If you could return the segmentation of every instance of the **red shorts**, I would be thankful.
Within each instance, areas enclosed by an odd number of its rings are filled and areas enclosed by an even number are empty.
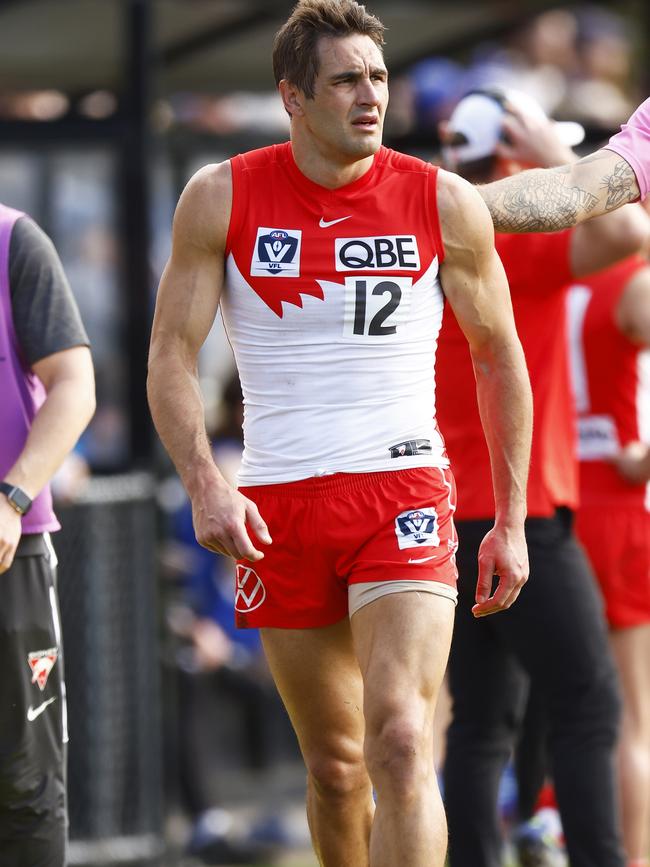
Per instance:
[[[455,591],[457,576],[455,561],[457,538],[453,522],[456,492],[451,471],[428,467],[366,474],[336,474],[288,483],[240,488],[242,494],[256,503],[273,539],[272,545],[263,547],[265,558],[255,563],[243,560],[237,562],[235,610],[237,627],[313,628],[333,624],[348,615],[348,585],[357,583],[402,580],[440,582]]]
[[[576,531],[588,555],[601,588],[605,603],[608,622],[612,628],[630,627],[650,622],[650,513],[637,507],[588,505],[580,507],[577,514]]]

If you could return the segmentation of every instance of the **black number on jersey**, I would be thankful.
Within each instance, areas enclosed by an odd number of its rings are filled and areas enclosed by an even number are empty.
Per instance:
[[[384,305],[373,315],[366,333],[366,318],[367,284],[365,280],[357,280],[355,286],[355,312],[353,334],[358,335],[383,336],[395,334],[397,329],[395,325],[387,326],[382,323],[397,309],[402,298],[402,290],[394,281],[386,280],[376,284],[372,291],[372,295],[381,296],[386,294],[390,296]]]

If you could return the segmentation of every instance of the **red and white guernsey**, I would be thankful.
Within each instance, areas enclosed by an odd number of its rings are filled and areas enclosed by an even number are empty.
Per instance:
[[[232,159],[233,206],[226,248],[226,286],[221,304],[226,329],[234,351],[244,397],[244,454],[238,481],[244,486],[285,482],[336,472],[372,472],[426,466],[449,466],[436,423],[433,362],[443,311],[443,296],[438,275],[442,246],[436,203],[436,167],[382,147],[368,172],[355,182],[332,191],[305,178],[295,163],[290,142],[246,153]]]
[[[642,257],[634,256],[571,287],[568,304],[570,346],[574,387],[578,414],[578,449],[580,461],[580,493],[582,505],[613,504],[637,505],[650,510],[650,489],[646,486],[632,485],[624,480],[608,460],[629,442],[637,440],[650,443],[650,353],[628,339],[616,324],[615,313],[618,302],[629,280],[637,270],[648,265]]]
[[[551,518],[558,507],[576,508],[578,499],[578,469],[574,446],[575,422],[564,321],[567,286],[572,278],[570,255],[571,231],[551,233],[496,235],[495,245],[508,277],[515,321],[526,359],[532,389],[534,422],[526,508],[530,517]],[[441,429],[444,433],[458,489],[457,520],[482,520],[494,518],[495,510],[489,455],[477,404],[475,379],[468,344],[450,309],[445,314],[439,344],[438,406]]]

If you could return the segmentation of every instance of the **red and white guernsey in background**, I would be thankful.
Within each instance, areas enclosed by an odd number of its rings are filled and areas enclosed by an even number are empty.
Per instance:
[[[443,253],[436,203],[437,167],[381,147],[370,170],[355,182],[332,191],[307,179],[295,165],[290,142],[258,150],[232,158],[233,204],[226,249],[226,286],[221,303],[226,330],[234,351],[244,397],[244,454],[238,482],[243,485],[260,485],[291,481],[338,472],[356,473],[449,465],[436,423],[434,360],[443,310],[443,295],[437,273]]]
[[[650,352],[629,340],[616,324],[616,308],[628,281],[636,271],[648,265],[645,259],[634,256],[571,287],[568,302],[568,318],[572,373],[578,416],[578,453],[580,461],[580,501],[582,505],[616,502],[650,508],[650,494],[647,486],[633,485],[621,477],[609,459],[628,443],[637,440],[650,444]]]
[[[569,331],[573,373],[578,413],[580,472],[580,506],[577,513],[576,529],[591,561],[603,595],[607,619],[612,628],[628,628],[650,622],[650,490],[647,484],[633,484],[622,477],[610,459],[631,441],[650,442],[650,353],[624,336],[616,321],[617,305],[630,280],[639,269],[647,267],[647,262],[639,257],[633,257],[572,287],[569,297]]]
[[[577,463],[574,449],[575,421],[564,323],[567,286],[571,280],[570,255],[571,229],[566,232],[506,235],[496,234],[496,248],[508,277],[515,321],[526,359],[533,394],[534,418],[530,470],[527,491],[527,512],[530,517],[551,518],[559,507],[576,508],[578,498]],[[439,416],[458,489],[457,520],[493,520],[495,513],[489,454],[482,428],[476,395],[476,385],[468,344],[450,309],[446,313],[440,337],[438,387]]]

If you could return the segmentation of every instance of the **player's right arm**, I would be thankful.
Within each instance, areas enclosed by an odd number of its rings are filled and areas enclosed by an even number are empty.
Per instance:
[[[589,218],[608,213],[624,204],[647,196],[650,185],[650,98],[640,105],[620,131],[611,138],[607,146],[570,165],[527,171],[478,188],[490,210],[496,230],[503,232],[542,232],[568,228]],[[527,144],[516,140],[516,126],[508,126],[508,134],[515,137],[515,148]]]
[[[569,228],[589,218],[605,214],[625,204],[637,200],[640,194],[636,176],[629,162],[614,151],[604,148],[571,164],[542,169],[533,169],[477,187],[490,212],[496,232],[546,232]]]
[[[618,195],[624,192],[611,177],[608,182],[612,185],[612,207],[598,219],[584,220],[571,234],[571,270],[574,277],[581,277],[607,267],[619,260],[635,253],[650,243],[650,220],[640,205],[618,208]],[[502,160],[548,168],[562,167],[558,177],[561,181],[569,168],[579,160],[561,140],[553,123],[546,118],[527,115],[515,105],[509,105],[502,122],[505,139],[497,144],[497,154]],[[524,204],[523,196],[512,200],[512,219],[523,218],[525,227],[529,227],[526,220],[558,218],[555,207],[561,212],[562,196],[552,192],[553,177],[545,173],[545,185],[535,191],[536,209],[534,214],[532,204],[527,210],[522,208]],[[607,148],[618,147],[626,161],[632,163],[635,150],[643,151],[643,147],[635,137],[630,144],[630,130],[636,130],[635,126],[627,125],[622,132],[613,138]],[[590,159],[576,172],[593,169]],[[580,196],[575,193],[572,207],[579,207]],[[543,198],[548,194],[545,190],[552,193],[548,203]],[[608,150],[603,150],[603,156],[608,159]]]
[[[230,163],[204,167],[194,175],[181,195],[174,218],[171,255],[164,270],[158,291],[149,356],[148,394],[153,420],[162,441],[171,457],[192,502],[194,526],[197,539],[204,547],[238,558],[258,560],[264,555],[253,545],[246,528],[247,523],[262,543],[270,543],[268,531],[254,504],[235,490],[226,482],[214,463],[205,424],[204,406],[198,379],[198,356],[215,318],[224,283],[224,254],[232,201],[232,184]]]
[[[495,500],[495,526],[484,539],[479,554],[479,575],[474,616],[483,616],[510,607],[527,578],[528,564],[524,528],[526,509],[526,487],[530,455],[532,420],[532,399],[525,360],[515,327],[506,276],[494,246],[494,234],[488,212],[474,188],[458,176],[440,171],[438,185],[438,205],[446,256],[440,270],[442,285],[459,324],[468,340],[476,377],[478,404],[490,456]],[[493,575],[499,575],[497,590],[492,592]]]

